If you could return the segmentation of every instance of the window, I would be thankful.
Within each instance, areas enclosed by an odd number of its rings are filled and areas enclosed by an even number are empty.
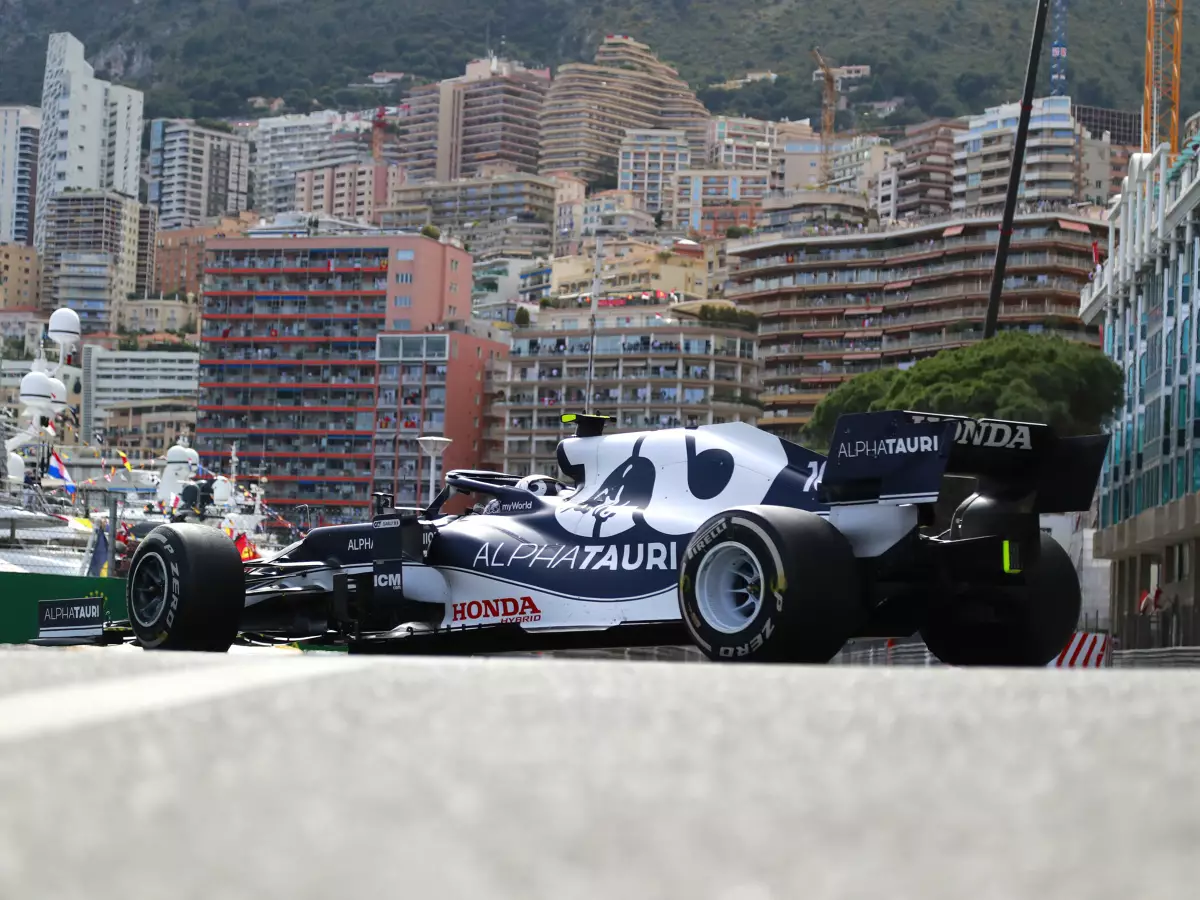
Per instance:
[[[410,272],[397,272],[395,275],[395,282],[398,284],[411,284],[413,280],[413,274]]]
[[[395,307],[402,308],[411,307],[411,296],[406,295],[395,296],[393,304]]]
[[[449,286],[450,293],[456,294],[458,291],[458,282],[451,282]]]
[[[457,271],[459,267],[459,259],[452,259],[450,265],[451,271]]]
[[[396,253],[396,257],[397,261],[412,261],[415,257],[414,251],[410,249],[411,250],[398,250]]]
[[[411,330],[411,319],[397,319],[394,323],[394,327],[396,330],[405,331]]]

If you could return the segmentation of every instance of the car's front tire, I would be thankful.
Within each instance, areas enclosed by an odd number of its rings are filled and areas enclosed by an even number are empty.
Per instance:
[[[846,538],[824,519],[807,511],[771,506],[753,506],[726,511],[708,520],[693,536],[684,554],[679,587],[680,616],[695,643],[711,660],[811,663],[827,663],[859,629],[865,617],[857,562]]]
[[[233,541],[216,529],[196,524],[171,524],[157,527],[140,544],[131,562],[127,583],[127,604],[130,623],[140,645],[147,649],[227,652],[237,635],[245,600],[244,567]]]

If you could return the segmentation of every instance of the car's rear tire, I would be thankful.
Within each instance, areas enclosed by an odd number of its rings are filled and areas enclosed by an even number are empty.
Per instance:
[[[865,620],[858,566],[847,539],[824,519],[810,512],[775,506],[754,506],[729,510],[710,519],[694,534],[683,557],[679,590],[680,614],[693,641],[710,660],[722,661],[826,663],[835,655]]]
[[[214,528],[192,524],[172,524],[156,527],[140,544],[131,562],[127,584],[127,602],[130,623],[140,645],[147,649],[227,652],[238,632],[245,599],[244,569],[238,550],[226,535]]]
[[[1026,584],[1010,588],[978,588],[967,594],[939,598],[931,607],[928,620],[920,633],[929,650],[942,662],[956,666],[1025,666],[1044,667],[1056,658],[1071,639],[1078,624],[1082,599],[1078,576],[1065,549],[1048,534],[1041,535],[1040,559],[1036,567],[1025,573]]]

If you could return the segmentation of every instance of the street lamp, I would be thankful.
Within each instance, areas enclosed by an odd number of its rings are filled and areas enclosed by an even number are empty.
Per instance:
[[[452,439],[438,436],[424,436],[417,438],[418,444],[430,458],[431,462],[430,481],[429,479],[430,493],[428,503],[432,504],[437,495],[436,483],[437,473],[437,462],[444,454],[448,447],[452,443]]]

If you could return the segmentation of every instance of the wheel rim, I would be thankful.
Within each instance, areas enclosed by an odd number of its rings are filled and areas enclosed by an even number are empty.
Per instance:
[[[149,552],[140,559],[130,579],[130,612],[138,624],[147,628],[152,627],[166,605],[168,580],[165,563],[157,553]]]
[[[757,558],[746,546],[736,542],[726,542],[710,550],[702,560],[697,571],[695,593],[699,613],[708,625],[721,633],[730,634],[739,633],[756,618],[763,605],[764,582],[762,570]]]

